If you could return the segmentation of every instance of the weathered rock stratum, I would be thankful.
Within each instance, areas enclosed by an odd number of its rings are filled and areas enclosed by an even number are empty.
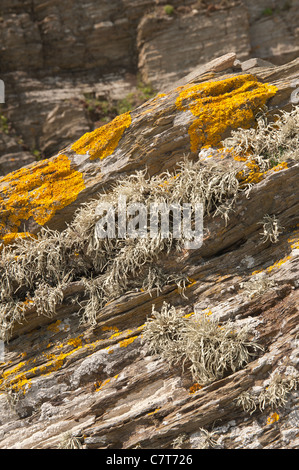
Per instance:
[[[85,132],[90,131],[119,114],[122,100],[128,109],[135,107],[132,98],[140,81],[158,92],[194,70],[198,66],[229,52],[236,53],[240,61],[255,57],[281,65],[298,57],[298,0],[254,0],[249,2],[233,0],[196,1],[192,0],[172,0],[170,10],[166,8],[167,1],[147,0],[116,0],[99,2],[95,0],[83,3],[79,0],[19,1],[2,0],[0,10],[0,77],[6,84],[6,102],[0,111],[0,174],[4,175],[33,161],[49,157],[78,138]]]
[[[298,231],[299,111],[291,98],[293,81],[299,78],[298,59],[281,66],[259,67],[257,61],[241,64],[246,71],[231,71],[234,54],[228,54],[198,68],[167,91],[158,94],[141,106],[82,136],[49,159],[33,163],[0,178],[1,230],[0,267],[0,329],[4,347],[0,372],[0,448],[52,449],[57,448],[135,449],[204,448],[298,448]],[[117,204],[120,196],[125,196],[128,203],[139,202],[145,204],[156,202],[203,204],[203,244],[191,249],[183,239],[147,237],[99,239],[95,227],[100,218],[98,202]]]

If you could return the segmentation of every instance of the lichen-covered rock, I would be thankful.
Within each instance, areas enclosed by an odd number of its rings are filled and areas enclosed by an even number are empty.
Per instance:
[[[298,442],[298,205],[298,110],[290,103],[291,81],[298,78],[298,60],[280,67],[254,68],[251,73],[227,72],[226,65],[232,59],[230,55],[218,60],[218,73],[213,63],[184,81],[103,127],[87,133],[51,158],[29,165],[0,179],[1,226],[0,279],[0,330],[5,343],[0,380],[0,448],[158,448],[298,448]],[[168,201],[189,196],[194,201],[199,194],[204,206],[204,233],[202,247],[191,250],[169,241],[165,246],[137,240],[92,245],[98,199],[113,201],[122,190],[134,201],[163,197]],[[260,112],[263,105],[268,107],[267,118]]]
[[[240,127],[250,127],[254,121],[254,115],[261,107],[276,97],[278,104],[286,86],[284,81],[278,82],[276,86],[259,81],[257,77],[247,74],[241,75],[235,74],[222,78],[213,71],[211,80],[207,81],[204,74],[197,79],[203,83],[182,85],[166,93],[159,94],[154,98],[133,111],[117,117],[111,122],[102,127],[84,135],[57,155],[46,161],[39,162],[5,177],[0,180],[0,199],[2,210],[2,236],[12,232],[36,232],[38,227],[47,223],[49,227],[61,229],[71,218],[79,203],[92,197],[111,183],[116,173],[128,174],[147,165],[150,176],[172,168],[186,151],[195,154],[203,146],[215,146],[232,130]],[[67,183],[63,192],[61,176]],[[287,70],[292,65],[281,68]]]
[[[50,157],[86,132],[98,127],[99,116],[91,108],[97,108],[99,102],[107,101],[115,106],[119,100],[126,99],[128,105],[130,93],[136,93],[137,74],[157,91],[167,87],[171,89],[174,81],[183,77],[197,66],[230,51],[234,51],[242,61],[253,57],[270,61],[274,64],[283,64],[298,57],[298,0],[287,2],[283,0],[253,0],[249,2],[237,0],[216,0],[210,1],[184,0],[172,0],[173,14],[168,14],[165,10],[166,3],[153,0],[116,0],[99,3],[95,0],[83,4],[78,0],[67,0],[62,4],[54,0],[40,1],[2,0],[0,15],[0,75],[6,86],[6,100],[0,111],[10,124],[27,155],[26,161],[18,151],[13,149],[14,155],[0,143],[1,176],[17,169],[31,161]],[[103,106],[103,113],[99,105],[101,117],[106,122],[112,117]],[[94,102],[90,107],[90,96]]]

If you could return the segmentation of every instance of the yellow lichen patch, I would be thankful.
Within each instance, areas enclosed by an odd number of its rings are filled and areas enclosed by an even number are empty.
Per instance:
[[[189,389],[189,393],[192,394],[196,393],[198,391],[203,388],[202,386],[197,383],[193,384]]]
[[[110,382],[111,379],[109,378],[107,379],[103,382],[100,381],[96,382],[95,387],[96,385],[96,391],[100,391],[106,384]]]
[[[77,349],[77,348],[82,347],[82,341],[81,339],[82,335],[80,335],[76,338],[72,338],[67,341],[67,345],[68,344],[72,346]]]
[[[126,128],[130,127],[131,121],[131,116],[129,112],[119,115],[113,120],[107,124],[89,133],[84,134],[81,138],[72,145],[72,149],[78,154],[84,155],[88,152],[91,160],[98,158],[103,159],[112,154],[116,148]]]
[[[120,330],[116,327],[114,327],[112,328],[111,326],[112,330],[117,331],[107,339],[112,339],[116,338],[121,335],[124,334],[127,336],[132,333],[132,330],[129,329],[124,331],[118,331]],[[107,327],[105,328],[109,328],[111,327]],[[108,349],[107,347],[106,349]]]
[[[43,353],[43,356],[47,358],[47,362],[40,366],[34,367],[24,371],[20,372],[20,370],[31,363],[36,361],[36,359],[30,360],[26,362],[21,362],[14,368],[6,371],[2,374],[2,378],[0,381],[1,390],[5,390],[9,389],[15,392],[22,391],[24,394],[30,387],[32,375],[48,376],[50,374],[56,371],[62,367],[66,358],[72,355],[82,347],[81,334],[76,338],[70,338],[66,343],[74,347],[71,351],[57,355],[52,353]],[[56,347],[59,348],[60,344]]]
[[[279,420],[279,416],[276,412],[274,413],[270,416],[267,419],[267,425],[273,424],[274,423],[278,421]]]
[[[194,279],[190,278],[188,279],[189,283],[186,287],[189,288],[196,284],[197,281]]]
[[[37,238],[37,236],[29,233],[30,232],[13,232],[5,235],[4,235],[2,240],[5,246],[6,245],[10,244],[13,242],[17,239],[20,238],[24,239],[29,238]]]
[[[286,257],[276,262],[271,266],[267,268],[267,272],[271,272],[274,268],[278,268],[279,267],[285,263],[290,259],[291,259],[291,256],[286,256]]]
[[[246,157],[242,157],[238,155],[234,155],[233,158],[235,161],[244,162],[248,161],[247,160],[247,159]]]
[[[134,337],[129,338],[125,340],[123,340],[118,343],[120,348],[122,347],[126,347],[130,344],[134,342],[137,337],[138,339],[138,336],[134,336]]]
[[[299,230],[296,230],[293,234],[288,240],[288,242],[290,245],[292,249],[299,249]]]
[[[254,184],[258,183],[263,180],[266,175],[270,172],[273,171],[277,172],[288,168],[288,166],[287,162],[282,162],[274,167],[269,169],[264,172],[262,172],[261,173],[259,165],[253,160],[251,160],[246,163],[246,167],[250,170],[248,171],[250,172],[242,171],[237,174],[237,177],[242,184]]]
[[[85,348],[94,350],[99,344],[103,342],[103,339],[100,339],[93,342],[84,344],[84,348]]]
[[[284,169],[287,169],[288,167],[288,166],[287,162],[282,162],[271,169],[274,171],[280,171]]]
[[[107,384],[111,381],[111,378],[110,378],[106,379],[106,380],[102,382],[103,381],[98,381],[94,383],[95,389],[95,391],[99,391]],[[112,379],[116,380],[117,379],[119,374],[115,375]]]
[[[37,224],[43,225],[52,218],[57,211],[68,205],[76,199],[78,195],[85,187],[82,174],[71,167],[71,163],[69,159],[66,155],[61,154],[52,159],[39,162],[29,168],[24,167],[7,175],[0,179],[0,200],[1,216],[0,235],[3,236],[12,232],[17,232],[22,220],[28,220],[31,216]]]
[[[154,411],[147,413],[147,416],[150,416],[158,412],[161,408],[156,408]]]
[[[212,311],[211,310],[207,308],[208,309],[204,309],[202,312],[205,316],[209,316],[212,315]]]
[[[249,170],[249,172],[243,171],[240,172],[236,175],[240,182],[247,185],[248,184],[256,184],[261,181],[264,177],[264,173],[260,171],[260,167],[257,163],[253,161],[249,161],[246,165],[246,166]]]
[[[25,362],[20,362],[18,365],[13,368],[3,372],[2,377],[4,380],[11,375],[12,375],[20,371],[26,364]]]
[[[18,377],[18,379],[13,381],[10,385],[11,390],[15,392],[22,392],[24,395],[29,388],[31,388],[31,379],[27,379],[24,374],[23,376]]]
[[[17,366],[12,369],[3,372],[2,377],[0,381],[0,385],[2,390],[7,390],[8,388],[15,392],[21,391],[24,393],[31,386],[30,383],[31,381],[27,379],[25,373],[17,373],[27,364],[24,362],[20,362]],[[11,375],[13,377],[10,379]],[[16,374],[18,375],[13,375]]]
[[[110,336],[109,339],[112,339],[121,335],[123,333],[118,331],[117,332]]]
[[[50,360],[46,365],[41,367],[42,376],[43,375],[48,375],[51,373],[56,371],[62,367],[64,363],[65,359],[77,351],[82,348],[82,342],[80,338],[81,334],[79,337],[68,340],[67,344],[70,344],[76,347],[69,352],[67,353],[62,353],[58,355],[53,354],[48,356]]]
[[[190,312],[192,313],[186,314],[182,317],[185,318],[186,318],[186,319],[194,315],[196,313],[194,312]]]
[[[105,326],[100,329],[103,331],[109,331],[107,332],[114,331],[116,333],[120,332],[119,331],[119,329],[117,327],[113,326]]]
[[[52,323],[51,324],[47,326],[47,329],[52,332],[57,333],[61,330],[60,329],[61,320],[57,320],[56,322]]]
[[[261,83],[252,75],[247,74],[218,81],[201,83],[196,85],[183,87],[176,101],[177,108],[181,111],[191,111],[196,118],[189,128],[190,146],[192,152],[197,152],[202,145],[215,146],[219,144],[223,135],[228,129],[245,128],[249,128],[254,121],[254,116],[258,109],[262,107],[270,97],[274,96],[277,90],[275,86]]]
[[[168,180],[166,180],[159,184],[158,186],[165,189],[167,192],[168,190],[167,185],[168,187],[170,183],[171,185],[180,175],[180,173],[179,173],[173,176]]]
[[[269,274],[273,269],[278,268],[285,263],[290,259],[291,259],[291,256],[287,256],[282,259],[277,261],[272,265],[265,269]],[[252,275],[255,275],[264,271],[265,270],[261,269],[253,272]]]

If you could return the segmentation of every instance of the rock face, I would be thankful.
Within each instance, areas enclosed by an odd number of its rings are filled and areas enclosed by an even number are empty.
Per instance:
[[[0,13],[0,74],[6,85],[6,103],[0,112],[10,125],[10,135],[16,149],[12,151],[1,150],[1,174],[20,168],[31,160],[49,157],[84,133],[98,127],[97,121],[99,117],[88,111],[90,105],[88,96],[93,98],[98,107],[106,101],[116,103],[136,90],[136,75],[139,74],[144,82],[149,82],[156,91],[172,86],[174,81],[183,77],[197,66],[229,52],[235,52],[240,60],[256,57],[267,60],[275,64],[283,64],[298,57],[298,0],[289,2],[272,0],[244,2],[232,0],[204,1],[199,2],[194,0],[172,1],[173,11],[167,14],[165,10],[166,1],[146,0],[118,0],[101,2],[100,9],[97,1],[93,0],[83,4],[77,0],[70,0],[62,4],[56,0],[44,1],[14,1],[2,0]],[[104,110],[101,117],[108,119],[112,116]],[[22,158],[18,150],[20,145],[27,158]]]
[[[87,133],[49,159],[33,163],[0,179],[2,245],[0,254],[1,296],[0,324],[2,337],[5,341],[0,383],[0,448],[46,448],[67,447],[107,449],[226,448],[298,448],[298,442],[298,212],[298,111],[290,99],[293,81],[299,78],[298,60],[277,67],[254,67],[241,72],[230,67],[235,56],[228,54],[194,71],[169,90],[159,94],[131,112],[120,115],[106,125]],[[194,249],[178,246],[171,238],[168,244],[124,240],[114,243],[97,242],[94,231],[97,220],[96,208],[99,201],[115,201],[118,194],[126,194],[129,201],[176,200],[200,201],[204,204],[203,243]],[[269,123],[257,115],[265,105]],[[274,126],[270,123],[278,112],[279,118]]]

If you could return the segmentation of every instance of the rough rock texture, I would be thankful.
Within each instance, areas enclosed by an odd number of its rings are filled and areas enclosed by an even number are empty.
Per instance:
[[[174,80],[182,77],[193,70],[195,64],[204,63],[229,51],[236,52],[241,61],[249,57],[250,45],[248,32],[249,28],[247,9],[240,4],[230,6],[230,8],[217,10],[210,15],[204,15],[202,11],[194,9],[187,14],[168,16],[161,18],[157,12],[146,15],[139,24],[137,41],[139,52],[139,68],[145,81],[153,84],[154,88],[160,89],[162,85],[169,84]]]
[[[282,65],[298,56],[298,0],[269,0],[245,2],[232,0],[198,1],[190,0],[173,0],[174,14],[166,15],[164,8],[167,1],[145,0],[117,0],[101,2],[101,6],[94,0],[83,3],[77,0],[60,1],[2,0],[0,10],[0,74],[6,85],[6,103],[0,112],[10,123],[10,134],[17,146],[19,141],[27,157],[23,159],[17,150],[1,150],[1,175],[19,168],[32,159],[47,158],[86,132],[98,127],[97,117],[87,112],[87,95],[116,102],[136,90],[136,76],[139,72],[144,82],[149,80],[156,91],[173,85],[173,81],[183,77],[197,66],[228,52],[235,52],[240,60],[257,57]],[[107,113],[106,118],[112,117]]]
[[[298,447],[298,337],[298,161],[291,160],[275,163],[265,172],[255,165],[247,167],[250,171],[243,183],[250,182],[250,192],[240,193],[227,220],[219,215],[211,214],[204,218],[204,241],[201,248],[161,256],[162,264],[172,272],[189,277],[184,293],[174,284],[165,285],[159,293],[136,288],[95,310],[96,324],[89,326],[81,323],[81,306],[86,296],[84,279],[77,279],[63,286],[61,300],[49,315],[39,314],[36,305],[25,300],[22,323],[15,322],[5,346],[5,362],[1,365],[0,426],[0,448],[50,448],[75,446],[89,448],[290,448]],[[2,253],[4,257],[14,237],[38,233],[43,225],[62,232],[80,206],[120,179],[145,168],[151,176],[167,170],[172,171],[185,154],[196,161],[199,150],[204,165],[224,161],[244,170],[242,158],[222,155],[215,150],[233,129],[254,127],[256,112],[266,104],[272,116],[280,110],[291,111],[294,107],[290,101],[291,82],[299,78],[298,59],[283,66],[265,68],[255,67],[243,72],[230,70],[233,57],[229,54],[203,67],[165,93],[158,95],[130,113],[125,113],[103,127],[85,135],[50,159],[34,163],[0,179]],[[170,367],[160,355],[149,355],[143,336],[145,324],[151,316],[153,304],[158,312],[165,301],[191,318],[205,316],[223,326],[230,319],[235,330],[247,324],[252,337],[261,347],[244,366],[235,371],[228,369],[223,377],[208,384],[194,383],[187,364],[183,371],[180,364]],[[262,240],[260,223],[267,214],[278,218],[282,227],[277,240]],[[256,295],[248,294],[248,289],[260,271],[268,282]],[[2,317],[1,329],[6,328]]]

